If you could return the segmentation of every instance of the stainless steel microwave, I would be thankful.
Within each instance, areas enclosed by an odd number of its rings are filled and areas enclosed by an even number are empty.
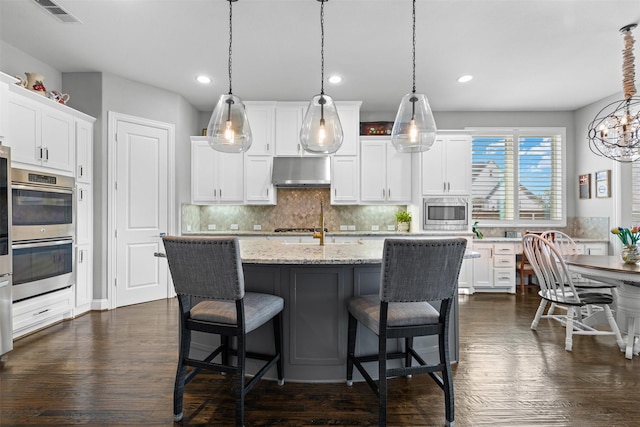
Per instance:
[[[429,230],[452,231],[464,231],[468,230],[469,224],[469,202],[468,198],[460,197],[432,197],[423,199],[423,230]]]

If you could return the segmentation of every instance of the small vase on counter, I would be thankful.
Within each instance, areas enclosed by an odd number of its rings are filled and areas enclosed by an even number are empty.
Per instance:
[[[640,254],[639,249],[637,244],[630,244],[628,245],[624,245],[621,253],[621,257],[625,264],[634,264],[640,262]]]

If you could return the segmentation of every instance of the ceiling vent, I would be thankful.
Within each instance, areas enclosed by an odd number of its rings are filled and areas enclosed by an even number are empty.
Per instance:
[[[82,23],[79,19],[72,15],[57,4],[50,0],[34,0],[34,2],[46,11],[51,15],[61,22],[66,23]]]

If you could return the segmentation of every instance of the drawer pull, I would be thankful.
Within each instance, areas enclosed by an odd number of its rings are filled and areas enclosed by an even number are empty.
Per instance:
[[[45,313],[51,310],[48,308],[46,309],[45,309],[37,313],[34,313],[33,316],[37,316]]]

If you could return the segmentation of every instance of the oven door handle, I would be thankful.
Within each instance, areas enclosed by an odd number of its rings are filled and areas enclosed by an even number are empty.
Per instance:
[[[12,189],[25,190],[30,191],[49,192],[67,194],[73,194],[73,188],[57,187],[45,186],[29,185],[21,184],[13,182],[11,186]]]
[[[67,244],[72,244],[74,239],[66,239],[64,240],[50,240],[42,241],[44,240],[36,241],[30,241],[23,243],[13,242],[12,249],[21,249],[41,247],[50,246],[59,246]]]

